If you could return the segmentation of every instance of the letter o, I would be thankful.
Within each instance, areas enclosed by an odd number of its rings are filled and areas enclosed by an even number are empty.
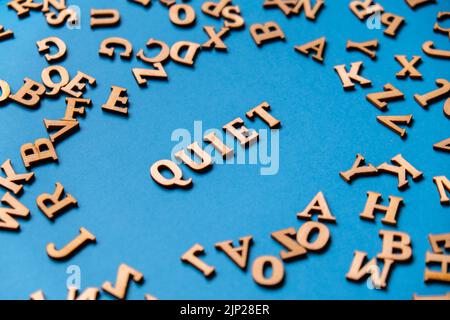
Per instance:
[[[169,11],[169,15],[170,21],[176,25],[181,26],[188,26],[194,23],[196,18],[196,15],[194,9],[190,6],[186,4],[175,4],[170,7]],[[180,11],[183,11],[185,15],[184,19],[180,18]]]
[[[301,226],[297,233],[297,242],[302,246],[308,250],[317,251],[323,249],[328,242],[330,235],[329,228],[328,230],[327,226],[319,222],[309,221]],[[318,231],[318,235],[316,240],[311,243],[308,239],[312,232],[316,230]]]
[[[276,257],[272,256],[261,256],[256,259],[253,264],[252,269],[252,274],[254,281],[258,284],[262,286],[275,286],[281,283],[284,279],[284,267],[283,262]],[[268,279],[265,275],[264,272],[269,263],[272,269],[272,274]]]

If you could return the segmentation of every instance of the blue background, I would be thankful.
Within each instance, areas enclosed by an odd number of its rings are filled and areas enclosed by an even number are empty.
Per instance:
[[[412,11],[402,0],[381,2],[386,11],[403,15],[407,22],[396,40],[383,35],[383,30],[370,30],[350,12],[347,1],[329,1],[314,23],[303,15],[287,18],[278,10],[263,10],[261,1],[234,1],[241,9],[247,28],[227,36],[228,52],[206,51],[200,53],[193,69],[171,62],[166,66],[169,82],[150,81],[148,88],[139,88],[130,72],[133,66],[146,66],[136,59],[129,62],[117,58],[113,61],[97,55],[100,42],[110,36],[125,37],[134,44],[134,53],[144,46],[148,38],[160,39],[170,44],[182,39],[203,43],[207,38],[200,26],[209,25],[220,26],[221,22],[199,12],[201,1],[190,1],[197,11],[197,23],[193,28],[180,29],[170,23],[167,9],[155,1],[149,9],[124,1],[68,1],[82,8],[81,30],[49,27],[39,11],[22,20],[1,1],[0,24],[14,31],[15,39],[0,43],[0,77],[9,83],[15,93],[26,76],[39,81],[41,70],[49,64],[36,50],[36,41],[49,36],[58,36],[68,44],[68,57],[61,63],[73,75],[79,70],[94,76],[98,84],[96,88],[89,88],[85,96],[93,100],[93,106],[80,121],[81,131],[57,145],[60,163],[35,167],[36,178],[20,198],[31,210],[31,220],[20,220],[20,233],[0,232],[0,298],[26,299],[33,292],[41,288],[49,299],[66,299],[66,268],[70,265],[81,266],[82,288],[100,286],[106,279],[114,282],[119,263],[126,263],[144,273],[145,283],[141,286],[131,284],[128,298],[140,300],[147,292],[161,299],[410,299],[413,294],[443,294],[449,290],[445,284],[424,284],[425,252],[430,249],[427,234],[450,232],[449,207],[441,207],[432,176],[450,174],[449,155],[432,149],[433,144],[449,137],[449,121],[442,113],[443,102],[436,103],[426,112],[413,99],[413,94],[429,92],[435,88],[435,79],[450,77],[448,61],[428,57],[420,50],[424,41],[433,40],[438,48],[449,48],[448,37],[432,31],[438,11],[450,10],[447,0]],[[276,176],[261,176],[259,165],[216,165],[207,174],[194,174],[184,166],[185,176],[194,178],[194,189],[168,191],[155,184],[149,176],[149,165],[160,159],[168,158],[174,145],[170,136],[176,128],[193,129],[194,120],[202,120],[204,128],[219,128],[263,101],[269,101],[274,115],[282,121],[280,133],[280,170]],[[333,241],[326,252],[286,264],[286,282],[278,289],[263,289],[253,282],[250,271],[242,272],[223,254],[213,249],[216,242],[253,235],[255,243],[251,251],[249,266],[260,255],[278,255],[281,247],[270,238],[270,232],[290,227],[298,228],[303,222],[297,220],[296,213],[304,209],[318,191],[323,191],[338,225],[329,225]],[[0,107],[0,160],[11,159],[18,173],[23,170],[19,150],[21,145],[47,135],[42,119],[61,119],[65,110],[64,98],[54,100],[45,99],[38,110],[29,110],[12,103]],[[414,242],[412,263],[394,266],[386,291],[368,289],[365,282],[353,283],[344,279],[356,250],[366,251],[371,258],[381,250],[380,228],[407,232]],[[424,179],[403,192],[397,191],[397,177],[388,175],[358,180],[348,186],[337,174],[353,164],[357,152],[377,166],[399,153],[424,173]],[[367,93],[378,91],[388,82],[402,90],[407,99],[389,104],[389,115],[413,114],[415,121],[404,141],[375,120],[382,113],[364,99]],[[405,206],[400,213],[397,227],[382,226],[379,215],[374,223],[360,220],[359,214],[365,206],[367,190],[404,197]],[[43,192],[52,192],[58,180],[78,201],[80,207],[61,215],[53,224],[36,207],[35,198]],[[87,247],[67,262],[56,262],[47,257],[45,247],[48,242],[64,245],[76,235],[81,225],[96,235],[98,243]],[[332,66],[364,61],[363,76],[372,80],[373,88],[345,92]],[[257,48],[247,30],[251,23],[277,21],[286,34],[286,42],[276,42]],[[217,275],[210,281],[190,266],[182,264],[179,257],[197,241],[206,248],[205,262],[216,266]],[[111,85],[127,87],[130,99],[130,116],[126,118],[102,112],[101,107],[109,95]],[[395,75],[402,67],[393,59],[395,54],[422,55],[423,81],[397,80]],[[119,9],[122,17],[120,27],[92,30],[88,27],[90,7]],[[293,47],[316,39],[326,35],[328,43],[323,66],[295,51]],[[381,42],[377,62],[358,52],[345,52],[346,40],[365,41],[375,38]],[[261,121],[247,123],[254,128],[267,128]]]

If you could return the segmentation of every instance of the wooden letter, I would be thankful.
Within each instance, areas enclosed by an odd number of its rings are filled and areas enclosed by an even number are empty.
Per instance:
[[[86,81],[93,87],[96,83],[96,79],[82,72],[78,71],[76,76],[65,86],[60,89],[69,95],[74,96],[72,97],[80,98],[83,94],[85,90],[86,85],[85,82]]]
[[[359,72],[364,62],[357,62],[351,63],[351,67],[350,72],[347,72],[346,65],[340,65],[333,67],[338,74],[345,90],[351,90],[355,88],[355,84],[352,80],[358,82],[362,87],[366,87],[371,85],[371,81],[359,75]]]
[[[366,99],[379,109],[382,110],[386,110],[387,108],[387,103],[384,101],[391,101],[395,100],[404,99],[404,94],[399,90],[392,85],[392,84],[389,83],[384,86],[384,91],[382,92],[373,93],[366,95]]]
[[[377,255],[377,259],[384,259],[398,261],[406,261],[410,259],[412,255],[411,240],[408,234],[401,232],[384,230],[380,230],[379,234],[382,238],[383,241],[382,246],[382,252]]]
[[[30,15],[29,14],[29,10],[41,10],[42,6],[42,3],[36,3],[32,0],[13,0],[7,3],[8,7],[16,11],[19,18]]]
[[[51,12],[45,13],[46,20],[49,25],[54,26],[61,26],[66,23],[67,23],[74,26],[78,24],[80,19],[80,16],[79,16],[77,11],[70,7],[58,12]]]
[[[241,146],[249,146],[255,142],[258,138],[259,134],[255,131],[250,132],[244,125],[244,121],[239,117],[229,123],[224,126],[223,125],[223,130],[230,133],[232,135],[240,142]]]
[[[0,176],[0,185],[10,191],[17,195],[22,191],[23,187],[22,183],[29,182],[34,176],[34,172],[19,174],[17,174],[13,168],[10,159],[7,159],[1,166],[1,170],[5,173],[5,177]],[[21,184],[16,184],[21,182]]]
[[[419,296],[415,294],[413,296],[413,300],[446,300],[450,300],[450,292],[447,292],[449,293],[439,296],[440,295],[426,296]]]
[[[204,26],[203,29],[205,31],[209,38],[209,40],[203,44],[202,43],[202,48],[213,48],[213,47],[218,50],[227,50],[227,47],[223,41],[222,38],[224,36],[228,33],[229,29],[230,28],[224,27],[222,27],[219,32],[216,32],[214,27],[212,26]]]
[[[328,221],[335,222],[336,219],[331,213],[325,198],[322,192],[319,192],[303,211],[298,213],[297,216],[298,218],[310,220],[313,214],[319,213],[318,220],[323,221]]]
[[[265,0],[263,4],[264,9],[265,8],[269,8],[276,7],[282,11],[286,16],[290,16],[293,12],[294,6],[298,5],[298,0]],[[298,8],[297,13],[298,14],[299,13],[299,9]],[[311,7],[310,3],[309,4]]]
[[[247,236],[239,239],[240,247],[234,247],[231,240],[218,243],[215,244],[216,249],[222,251],[240,268],[244,270],[246,269],[248,260],[250,245],[251,247],[253,236]]]
[[[196,141],[188,146],[186,148],[189,152],[194,154],[201,159],[200,163],[195,162],[190,156],[186,154],[184,150],[181,150],[175,154],[176,158],[183,162],[193,170],[196,171],[204,171],[211,167],[212,163],[212,157],[200,147]]]
[[[194,65],[194,59],[200,47],[200,44],[186,41],[179,41],[172,45],[171,49],[170,50],[170,55],[171,59],[178,63],[184,64],[190,66]],[[184,57],[179,56],[181,51],[186,51]]]
[[[299,229],[297,233],[297,241],[300,245],[308,250],[313,251],[319,251],[323,249],[327,244],[329,240],[330,236],[330,232],[326,225],[318,222],[312,221],[308,221],[302,225]],[[315,232],[317,232],[317,236],[314,242],[310,242],[311,236]]]
[[[234,150],[230,148],[219,139],[214,132],[212,132],[204,136],[204,141],[212,144],[216,150],[220,152],[223,158],[226,159],[234,154]]]
[[[4,28],[1,24],[0,26],[0,41],[2,41],[13,37],[14,35],[13,31],[9,30],[4,30]]]
[[[316,53],[311,57],[317,61],[322,62],[324,61],[323,56],[324,51],[326,44],[326,39],[325,37],[321,37],[321,38],[300,46],[295,46],[294,48],[298,51],[302,53],[307,56],[309,56],[311,50],[315,51]]]
[[[24,218],[28,217],[30,212],[28,208],[23,205],[20,201],[15,198],[7,191],[1,199],[1,204],[5,204],[9,207],[0,207],[0,229],[7,230],[11,230],[16,231],[20,229],[20,225],[12,216]]]
[[[437,186],[440,197],[440,203],[442,204],[449,205],[450,201],[449,197],[446,193],[446,191],[450,192],[450,182],[446,176],[437,176],[433,178],[433,181],[436,185]]]
[[[107,27],[114,26],[120,23],[120,14],[118,10],[112,9],[91,9],[90,14],[91,17],[90,22],[91,28]]]
[[[49,243],[46,248],[48,256],[53,259],[58,260],[63,260],[68,258],[85,246],[89,243],[96,241],[96,237],[84,228],[80,228],[80,234],[74,239],[61,249],[57,250],[54,243]]]
[[[396,77],[399,78],[403,79],[408,77],[408,76],[413,79],[422,79],[422,74],[417,70],[415,66],[421,63],[421,56],[413,56],[413,59],[410,61],[408,61],[406,56],[402,55],[396,55],[395,58],[402,66],[404,68],[396,74]]]
[[[113,287],[111,282],[108,281],[103,283],[102,288],[103,290],[118,299],[122,300],[126,298],[129,283],[130,279],[137,283],[141,283],[143,280],[143,274],[140,272],[125,264],[121,264],[119,267],[116,280],[115,286]]]
[[[91,103],[91,99],[86,99],[67,97],[66,100],[66,110],[65,115],[63,119],[66,120],[72,120],[72,121],[76,120],[76,115],[84,116],[85,112],[85,107],[89,107]],[[76,106],[80,104],[84,106],[78,107]]]
[[[65,68],[61,66],[56,65],[54,66],[50,66],[42,70],[41,75],[42,81],[44,85],[48,88],[53,89],[49,92],[44,93],[48,96],[54,96],[60,93],[61,88],[67,85],[70,80],[70,76],[68,72]],[[55,83],[52,78],[52,74],[57,74],[60,82]]]
[[[126,115],[128,112],[128,102],[127,89],[121,87],[115,86],[111,86],[111,93],[106,103],[102,105],[102,110],[110,112],[113,112]],[[117,103],[120,103],[120,106],[117,105]]]
[[[36,200],[37,205],[40,210],[50,219],[56,218],[56,215],[65,211],[72,207],[77,205],[77,200],[70,194],[67,193],[63,198],[64,191],[64,187],[57,181],[55,190],[53,194],[44,193],[38,196]]]
[[[252,271],[252,275],[255,282],[260,285],[270,287],[278,285],[282,283],[284,279],[284,275],[285,273],[284,269],[283,262],[277,258],[273,256],[263,256],[256,258],[253,264]],[[268,279],[265,274],[265,270],[268,266],[269,264],[272,269],[272,274]]]
[[[68,290],[67,300],[97,300],[99,293],[99,289],[97,288],[87,288],[82,294],[78,294],[78,289],[75,287],[69,287]]]
[[[385,172],[390,174],[397,175],[398,179],[398,189],[401,189],[407,187],[409,183],[407,178],[407,174],[411,175],[414,181],[421,179],[424,174],[418,170],[414,167],[407,161],[403,158],[401,154],[399,154],[390,160],[393,163],[397,165],[391,165],[386,162],[377,167],[379,171]]]
[[[290,251],[280,251],[280,257],[285,261],[290,261],[298,258],[306,254],[307,250],[299,244],[296,240],[297,231],[293,227],[286,229],[273,232],[271,235],[272,238]]]
[[[148,82],[147,78],[166,79],[168,77],[162,64],[160,63],[154,63],[153,65],[155,69],[139,68],[133,68],[132,71],[134,77],[139,86],[146,86]]]
[[[52,7],[58,11],[60,11],[66,8],[66,5],[65,0],[43,0],[43,6],[41,10],[41,11],[45,13],[50,11],[50,7]]]
[[[295,6],[292,10],[292,14],[293,13],[298,15],[303,8],[306,17],[310,20],[315,20],[318,13],[324,4],[324,0],[316,0],[314,7],[312,7],[311,0],[298,0],[296,5]]]
[[[183,180],[183,174],[180,167],[177,164],[170,160],[160,160],[153,164],[150,170],[152,179],[163,187],[169,188],[180,187],[185,188],[189,187],[192,183],[192,177],[187,180]],[[169,179],[164,176],[161,172],[163,170],[169,170],[173,177]]]
[[[158,55],[151,58],[145,56],[143,49],[140,49],[136,55],[138,59],[139,59],[147,63],[152,64],[160,62],[162,63],[163,62],[169,57],[170,53],[170,48],[165,42],[156,40],[152,38],[151,38],[147,41],[146,46],[148,48],[158,46],[161,48],[159,53]]]
[[[397,33],[404,22],[404,18],[400,16],[390,13],[383,13],[381,17],[381,22],[388,27],[386,29],[383,33],[391,37],[396,37]]]
[[[399,125],[399,124],[403,124],[409,127],[412,121],[412,115],[405,115],[403,116],[377,116],[377,121],[390,129],[394,132],[400,135],[402,138],[406,137],[406,129],[402,129]]]
[[[437,1],[435,0],[405,0],[408,5],[413,9],[419,6],[420,6],[427,4],[434,3]]]
[[[277,23],[271,21],[264,24],[254,24],[250,26],[250,32],[255,42],[259,46],[265,42],[274,40],[279,39],[284,40],[285,36],[282,30]]]
[[[369,56],[372,60],[376,60],[376,53],[375,49],[378,49],[379,44],[377,39],[369,41],[358,43],[360,42],[354,42],[350,40],[347,41],[346,49],[349,51],[356,50],[358,50],[364,53]]]
[[[151,4],[151,0],[128,0],[130,1],[141,5],[145,7],[147,7]]]
[[[222,15],[221,14],[225,7],[226,7],[230,4],[232,0],[221,0],[217,3],[210,1],[204,2],[201,7],[202,12],[208,15],[218,18]]]
[[[450,138],[448,138],[446,139],[435,144],[434,144],[433,148],[436,150],[447,152],[450,152]]]
[[[181,260],[185,263],[189,263],[203,273],[205,277],[210,277],[214,275],[215,269],[214,267],[208,265],[197,257],[197,255],[205,254],[204,253],[204,249],[200,244],[196,244],[192,247],[185,253],[181,256]]]
[[[440,100],[446,97],[450,91],[450,82],[445,79],[436,79],[436,84],[439,88],[435,90],[423,95],[416,94],[415,93],[414,98],[419,105],[424,108],[428,107],[430,103]]]
[[[450,275],[449,271],[450,259],[450,255],[430,253],[431,252],[426,252],[426,264],[433,263],[437,264],[438,262],[441,266],[441,272],[431,270],[427,268],[425,270],[425,282],[437,281],[442,282],[450,282]]]
[[[381,274],[377,262],[376,257],[372,259],[364,265],[363,264],[365,259],[367,255],[365,252],[355,251],[354,256],[349,272],[347,273],[346,278],[353,281],[358,281],[367,275],[370,275],[372,283],[376,288],[385,288],[387,285],[386,281],[387,281],[390,271],[394,261],[389,259],[385,260]]]
[[[38,52],[40,53],[47,52],[50,50],[50,46],[53,45],[59,50],[57,52],[51,55],[50,53],[45,54],[45,57],[48,62],[54,62],[64,58],[67,52],[67,48],[65,43],[64,42],[64,41],[57,37],[50,37],[36,42],[36,44],[38,48]]]
[[[357,16],[359,20],[365,20],[366,17],[376,12],[383,12],[384,10],[382,6],[377,3],[374,4],[372,0],[363,0],[361,1],[352,1],[349,6],[351,11]]]
[[[222,14],[225,20],[224,22],[224,26],[231,29],[238,29],[244,27],[245,23],[245,22],[241,15],[240,14],[240,10],[239,6],[228,6],[223,9]]]
[[[185,4],[175,4],[169,7],[169,18],[172,23],[179,26],[189,26],[195,23],[196,15],[194,9],[189,5]],[[184,18],[179,17],[183,14]],[[182,14],[180,12],[181,10]]]
[[[450,233],[446,233],[448,234],[443,234],[435,235],[429,234],[428,238],[434,253],[440,254],[444,253],[443,249],[441,248],[440,244],[443,243],[445,249],[449,250],[450,248]]]
[[[355,162],[349,170],[344,172],[340,172],[340,176],[348,183],[350,183],[355,179],[360,176],[372,175],[377,173],[378,172],[377,168],[376,168],[372,165],[371,164],[365,165],[365,159],[362,155],[358,154],[357,153]]]
[[[41,138],[36,140],[34,144],[30,143],[25,144],[21,146],[21,151],[20,149],[22,159],[25,167],[28,169],[33,165],[42,162],[46,162],[51,160],[58,161],[58,157],[51,141],[45,138]]]
[[[26,107],[31,107],[33,108],[39,106],[40,101],[41,97],[45,92],[45,86],[28,78],[24,78],[24,85],[14,95],[10,95],[10,98],[16,102]]]
[[[381,194],[369,191],[367,194],[367,201],[364,210],[360,215],[361,219],[371,220],[375,220],[375,212],[384,212],[385,214],[384,218],[381,220],[383,224],[394,225],[398,224],[396,219],[399,209],[403,202],[403,198],[393,196],[389,196],[389,205],[387,206],[382,205],[378,204],[382,199]]]
[[[255,115],[257,116],[265,122],[271,129],[275,128],[279,128],[281,126],[281,122],[277,119],[272,116],[268,111],[270,110],[270,105],[266,102],[264,102],[252,109],[246,113],[246,117],[252,120],[254,119]]]
[[[44,119],[44,124],[47,130],[48,131],[52,131],[56,129],[58,130],[57,132],[49,136],[50,139],[52,143],[56,143],[58,142],[63,138],[69,135],[74,131],[78,129],[79,127],[79,122],[76,120],[66,120],[62,119],[58,120],[50,120]]]
[[[112,37],[106,39],[102,41],[101,46],[100,44],[99,54],[105,56],[112,58],[114,58],[115,52],[115,48],[118,47],[123,47],[124,51],[120,53],[120,57],[124,59],[130,59],[132,55],[132,51],[133,51],[131,43],[126,39],[118,37]]]
[[[434,57],[446,59],[450,59],[450,51],[446,50],[442,50],[436,49],[435,50],[433,41],[428,41],[423,44],[422,49],[427,55]]]
[[[4,102],[9,98],[11,90],[9,84],[5,81],[4,80],[0,80],[0,89],[1,93],[0,98],[0,104]]]

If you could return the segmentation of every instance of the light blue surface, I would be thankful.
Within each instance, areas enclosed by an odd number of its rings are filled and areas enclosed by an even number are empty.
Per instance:
[[[450,176],[449,155],[432,150],[432,144],[449,137],[449,120],[443,116],[441,101],[425,111],[413,99],[413,94],[431,91],[437,78],[450,78],[448,61],[433,59],[422,53],[421,44],[432,39],[438,47],[449,48],[448,38],[432,30],[438,11],[450,10],[450,2],[446,0],[413,11],[402,0],[381,2],[386,10],[404,16],[407,22],[396,40],[384,36],[381,30],[370,30],[350,12],[347,1],[327,1],[316,22],[309,21],[302,15],[288,19],[278,10],[263,10],[261,1],[233,1],[239,4],[247,25],[246,30],[233,32],[226,40],[228,52],[205,51],[199,55],[194,68],[168,63],[169,82],[151,81],[148,88],[138,88],[130,69],[144,64],[135,59],[130,62],[98,57],[98,46],[103,39],[112,36],[126,37],[134,44],[135,53],[150,38],[160,39],[170,44],[180,40],[207,41],[202,25],[220,26],[220,22],[200,13],[200,1],[191,1],[197,12],[197,24],[194,28],[179,29],[169,22],[167,9],[155,1],[149,10],[125,1],[68,1],[82,8],[81,30],[49,27],[40,12],[31,12],[30,17],[20,20],[1,0],[0,23],[14,31],[16,39],[0,42],[0,78],[10,83],[13,91],[19,88],[25,76],[39,81],[41,70],[48,64],[36,49],[35,42],[48,36],[59,36],[68,44],[68,55],[63,64],[73,76],[78,69],[93,76],[99,85],[89,88],[85,96],[93,100],[93,106],[81,121],[81,131],[56,146],[60,165],[50,164],[35,168],[36,180],[26,187],[21,199],[32,211],[30,221],[20,220],[21,233],[0,232],[0,298],[27,299],[30,293],[42,288],[49,299],[64,299],[68,265],[80,265],[82,273],[82,288],[100,286],[106,280],[115,280],[118,265],[123,262],[143,272],[146,280],[143,286],[130,286],[129,298],[141,299],[146,292],[162,299],[410,299],[413,294],[443,294],[450,289],[442,284],[424,285],[425,252],[430,249],[427,234],[449,232],[450,212],[448,207],[442,207],[432,177],[438,175]],[[185,176],[194,178],[194,189],[168,191],[156,185],[149,177],[149,166],[157,160],[167,158],[176,142],[171,142],[171,133],[178,128],[193,130],[194,120],[202,120],[204,128],[219,128],[263,101],[269,101],[274,115],[282,121],[280,133],[280,170],[276,176],[261,176],[258,165],[216,166],[207,174],[194,174],[184,167]],[[295,214],[304,208],[318,191],[323,191],[338,224],[330,226],[332,241],[327,251],[286,265],[286,281],[281,288],[270,290],[259,287],[253,282],[250,271],[242,272],[223,254],[213,249],[216,242],[252,235],[255,241],[250,257],[250,264],[260,255],[277,255],[281,247],[270,238],[270,233],[284,228],[301,226]],[[380,228],[407,232],[413,241],[413,262],[393,267],[387,291],[369,290],[365,283],[352,283],[345,279],[355,250],[365,251],[372,257],[381,250]],[[20,145],[47,135],[42,120],[62,118],[66,106],[62,97],[57,100],[46,99],[38,110],[31,111],[11,103],[0,108],[0,160],[11,159],[18,172],[22,171]],[[362,153],[370,163],[380,164],[399,153],[424,173],[424,179],[403,192],[397,190],[395,177],[388,175],[358,180],[348,186],[337,174],[353,164],[356,153]],[[365,100],[365,94],[379,90],[389,81],[406,95],[405,101],[391,103],[387,115],[413,114],[415,121],[405,141],[375,121],[381,112]],[[360,221],[359,214],[365,205],[367,190],[404,197],[405,207],[401,210],[397,228],[382,226],[379,215],[375,223]],[[60,216],[53,224],[37,209],[35,199],[40,193],[52,191],[57,180],[78,200],[79,207]],[[48,258],[44,248],[49,241],[61,246],[74,237],[82,225],[97,236],[98,243],[87,247],[67,262],[59,263]],[[332,66],[364,61],[363,75],[372,80],[373,88],[344,92]],[[286,40],[257,48],[247,30],[250,24],[274,20],[285,32]],[[181,263],[180,256],[197,241],[206,248],[205,262],[216,266],[217,274],[210,282],[191,267]],[[111,85],[127,87],[130,99],[130,118],[103,113],[101,107],[108,97]],[[393,54],[422,55],[423,81],[397,80],[395,74],[401,69]],[[95,30],[89,28],[90,7],[119,9],[123,18],[120,27]],[[325,35],[328,41],[324,66],[294,51],[294,45],[303,44]],[[375,38],[381,42],[377,62],[357,52],[345,52],[346,40],[363,41]],[[266,128],[261,121],[255,121],[253,127]]]

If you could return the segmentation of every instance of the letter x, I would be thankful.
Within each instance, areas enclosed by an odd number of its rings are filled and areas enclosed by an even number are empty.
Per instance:
[[[408,74],[410,78],[415,79],[422,79],[422,74],[417,70],[415,66],[421,63],[421,56],[413,56],[413,59],[410,61],[407,60],[406,56],[402,55],[396,55],[395,58],[403,67],[401,71],[396,74],[397,78],[401,78],[402,79],[407,78]]]
[[[207,48],[215,47],[216,49],[221,50],[227,50],[227,47],[220,37],[223,37],[229,30],[229,28],[225,27],[221,28],[221,29],[217,34],[214,27],[210,26],[204,26],[203,28],[210,38],[209,40],[202,45],[202,47]]]

